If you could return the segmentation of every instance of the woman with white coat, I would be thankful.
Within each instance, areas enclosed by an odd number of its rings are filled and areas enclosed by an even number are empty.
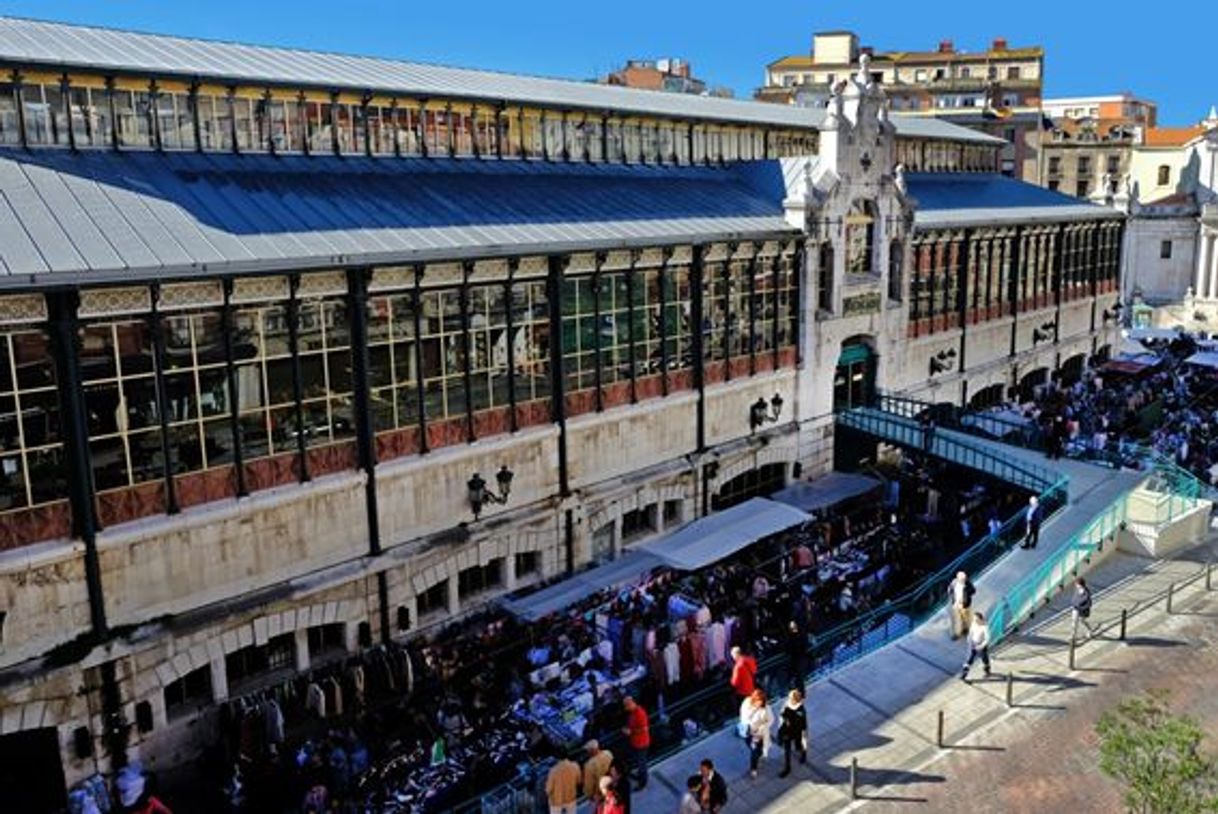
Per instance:
[[[774,720],[773,715],[768,706],[767,698],[763,690],[756,689],[742,701],[740,713],[740,731],[750,749],[750,778],[756,778],[758,774],[758,766],[762,757],[768,754],[771,741],[771,730]]]

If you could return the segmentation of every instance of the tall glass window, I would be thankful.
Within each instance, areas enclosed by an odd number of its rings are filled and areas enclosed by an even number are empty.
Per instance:
[[[130,148],[145,148],[151,146],[151,112],[152,106],[151,95],[146,91],[137,91],[115,88],[112,93],[119,146]]]
[[[231,464],[234,459],[234,444],[231,427],[230,392],[227,371],[222,317],[218,309],[165,315],[162,319],[165,339],[165,376],[170,448],[171,469],[177,476]]]
[[[425,407],[428,423],[464,417],[466,413],[464,374],[465,358],[459,290],[452,289],[424,290],[422,294],[422,325],[423,375],[425,395]]]
[[[494,284],[474,287],[469,291],[470,305],[471,394],[474,411],[509,405],[508,359],[507,306],[503,284]]]
[[[598,326],[595,319],[595,298],[591,276],[565,278],[562,282],[562,317],[563,369],[565,376],[565,391],[571,393],[591,389],[595,386],[596,348]]]
[[[236,384],[236,398],[242,442],[242,457],[245,462],[296,450],[297,431],[287,301],[234,306],[232,342]]]
[[[355,433],[352,397],[350,334],[345,302],[342,297],[302,298],[299,310],[299,349],[303,398],[302,403],[305,439],[308,447],[324,446],[353,437]]]
[[[370,400],[375,432],[380,433],[417,426],[419,422],[418,403],[415,316],[412,292],[374,295],[370,300],[368,326]]]
[[[43,329],[32,326],[8,326],[0,330],[0,528],[12,531],[17,525],[4,513],[66,499],[67,486],[63,470],[63,450],[54,361],[49,337]],[[9,538],[0,531],[0,548],[27,541]]]
[[[514,383],[519,426],[549,422],[549,401],[551,394],[550,354],[551,328],[545,280],[516,281],[512,286],[512,307]]]

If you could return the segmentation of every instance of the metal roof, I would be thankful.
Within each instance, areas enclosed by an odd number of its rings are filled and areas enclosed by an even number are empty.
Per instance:
[[[996,174],[908,173],[906,177],[908,193],[915,201],[915,226],[927,228],[1016,223],[1055,222],[1122,218],[1123,214],[1116,210],[1093,204],[1048,189]]]
[[[527,103],[562,109],[607,110],[634,114],[810,129],[818,128],[825,117],[821,109],[637,89],[584,82],[288,48],[257,46],[0,16],[0,63],[57,70],[74,69],[247,83],[257,86],[280,85],[428,97]],[[957,127],[924,137],[976,141],[980,133]],[[919,137],[918,127],[898,120],[899,134]]]
[[[368,263],[372,264],[680,243],[698,240],[738,239],[796,233],[783,219],[780,200],[761,193],[730,169],[461,160],[390,159],[214,154],[0,149],[0,289],[39,284],[129,280]]]

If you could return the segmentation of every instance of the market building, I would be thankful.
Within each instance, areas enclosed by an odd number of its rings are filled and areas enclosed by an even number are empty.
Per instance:
[[[864,57],[819,110],[10,19],[0,20],[0,339],[0,755],[24,754],[50,794],[134,755],[157,767],[190,760],[215,729],[217,705],[380,642],[410,639],[529,585],[555,580],[703,517],[833,468],[833,411],[868,402],[877,387],[974,407],[1080,370],[1112,342],[1124,216],[1001,175],[1002,140],[934,119],[889,117],[889,99]]]

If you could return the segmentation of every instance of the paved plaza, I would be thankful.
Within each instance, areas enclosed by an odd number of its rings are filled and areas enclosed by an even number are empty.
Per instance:
[[[1112,811],[1120,807],[1120,788],[1098,772],[1093,727],[1101,712],[1126,695],[1149,688],[1169,689],[1177,710],[1195,715],[1211,731],[1218,729],[1218,701],[1204,687],[1218,664],[1218,650],[1214,646],[1218,605],[1202,577],[1175,593],[1172,616],[1165,611],[1168,587],[1200,575],[1213,546],[1200,548],[1177,560],[1157,562],[1117,552],[1088,577],[1096,593],[1094,620],[1105,626],[1102,634],[1076,650],[1076,670],[1068,668],[1069,615],[1054,605],[994,652],[994,677],[983,681],[979,669],[968,687],[957,678],[963,648],[947,638],[945,624],[932,624],[810,687],[808,702],[814,750],[808,767],[796,766],[790,778],[780,781],[781,755],[771,754],[757,780],[747,778],[747,753],[733,732],[722,732],[653,768],[654,781],[637,799],[643,812],[675,810],[678,789],[703,756],[711,756],[730,781],[734,809],[762,811],[926,810],[952,812]],[[991,574],[1016,569],[1027,552],[1015,551]],[[850,798],[850,762],[858,759],[859,800]],[[1120,609],[1132,609],[1125,643],[1118,640]],[[936,745],[939,712],[944,714],[944,749]],[[1006,706],[1006,673],[1013,673],[1012,707]],[[981,582],[981,607],[985,607],[986,576]]]

